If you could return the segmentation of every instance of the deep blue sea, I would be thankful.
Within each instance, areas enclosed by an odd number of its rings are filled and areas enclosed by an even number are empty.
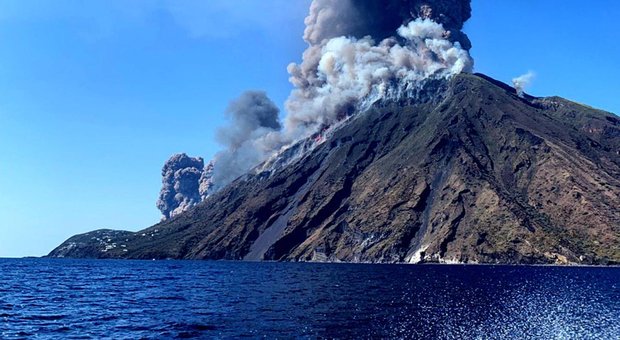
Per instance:
[[[484,339],[620,339],[620,268],[423,265],[364,265],[342,264],[209,262],[22,259],[0,259],[0,338],[70,339],[101,338],[123,339],[158,338],[292,338],[357,338]]]

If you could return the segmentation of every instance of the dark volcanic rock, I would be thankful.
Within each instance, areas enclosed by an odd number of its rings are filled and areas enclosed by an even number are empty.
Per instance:
[[[602,264],[620,263],[620,119],[616,116],[559,98],[519,98],[511,87],[480,75],[458,75],[437,89],[433,100],[413,104],[405,99],[399,103],[384,103],[348,122],[310,153],[276,172],[251,175],[236,181],[183,214],[139,232],[127,234],[124,248],[112,248],[102,253],[100,246],[88,254],[70,250],[71,239],[52,252],[49,256],[149,258],[221,259],[373,262],[567,263]]]

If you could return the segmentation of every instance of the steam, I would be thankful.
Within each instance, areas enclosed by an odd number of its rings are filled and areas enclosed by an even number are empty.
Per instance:
[[[218,131],[218,140],[224,147],[201,174],[199,193],[202,199],[264,162],[263,168],[288,163],[277,158],[295,157],[312,149],[322,138],[308,139],[311,135],[329,133],[330,128],[379,101],[404,99],[423,87],[428,80],[445,79],[462,72],[472,72],[473,61],[468,52],[472,44],[461,29],[471,13],[470,0],[385,0],[365,1],[343,0],[313,0],[305,24],[304,39],[308,44],[299,64],[292,63],[287,68],[294,88],[285,104],[287,114],[282,125],[278,119],[279,110],[264,92],[247,92],[230,104],[227,113],[231,119],[230,125]]]
[[[512,82],[515,89],[519,97],[523,97],[525,89],[531,84],[535,77],[535,73],[531,71],[528,71],[527,73],[520,76],[512,79]]]

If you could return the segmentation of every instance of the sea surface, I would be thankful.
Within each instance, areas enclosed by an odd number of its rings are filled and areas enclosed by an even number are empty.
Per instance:
[[[164,338],[356,338],[487,339],[620,339],[620,268],[433,265],[387,265],[170,261],[140,261],[37,259],[0,259],[0,338],[70,339],[107,338],[117,339]]]

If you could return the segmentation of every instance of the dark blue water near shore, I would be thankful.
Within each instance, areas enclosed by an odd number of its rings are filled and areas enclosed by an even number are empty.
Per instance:
[[[48,259],[0,260],[0,338],[188,338],[273,337],[342,338],[477,338],[508,339],[537,338],[620,339],[620,268],[511,267],[507,266],[421,266],[210,262],[55,260]]]

